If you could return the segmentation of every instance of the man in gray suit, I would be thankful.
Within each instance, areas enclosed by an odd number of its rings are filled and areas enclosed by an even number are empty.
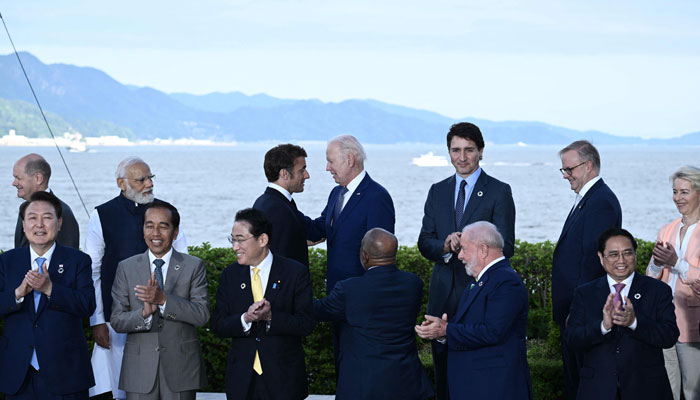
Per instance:
[[[43,191],[47,191],[53,193],[48,187],[51,174],[51,168],[47,161],[39,154],[31,153],[20,158],[13,166],[13,181],[12,185],[17,189],[17,196],[27,201],[34,192]],[[71,209],[65,202],[60,201],[62,208],[62,217],[63,223],[60,229],[56,240],[59,244],[77,249],[79,248],[79,227]],[[18,216],[14,238],[15,248],[23,247],[29,244],[23,230],[21,217]]]
[[[144,253],[133,256],[119,263],[111,293],[113,301],[111,319],[112,326],[118,333],[127,333],[119,383],[119,388],[125,391],[128,399],[196,399],[196,390],[206,385],[206,373],[195,327],[203,326],[209,320],[209,303],[205,268],[202,260],[176,251],[172,247],[172,243],[178,232],[180,216],[176,208],[167,202],[156,200],[145,207],[143,231],[148,250]]]

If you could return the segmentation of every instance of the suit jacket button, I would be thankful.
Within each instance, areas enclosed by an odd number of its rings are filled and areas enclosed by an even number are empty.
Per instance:
[[[156,352],[159,352],[160,348],[157,346],[155,349]]]
[[[158,326],[158,328],[163,328],[163,324],[161,323],[159,323]]]
[[[34,324],[34,328],[38,328],[38,324]]]

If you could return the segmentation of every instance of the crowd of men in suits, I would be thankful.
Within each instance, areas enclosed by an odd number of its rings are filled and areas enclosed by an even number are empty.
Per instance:
[[[278,145],[265,153],[264,170],[269,185],[252,207],[237,212],[229,238],[238,260],[222,272],[211,318],[204,262],[189,254],[176,207],[153,196],[154,177],[146,161],[131,156],[118,164],[115,175],[119,195],[96,207],[89,221],[83,253],[78,250],[78,225],[69,207],[49,190],[50,166],[40,155],[30,154],[17,161],[13,170],[18,197],[22,198],[15,238],[16,248],[0,255],[0,317],[5,321],[0,344],[0,390],[10,398],[85,398],[110,391],[115,399],[192,399],[207,381],[196,329],[209,322],[215,334],[232,340],[226,360],[226,394],[229,399],[305,399],[308,395],[302,337],[311,333],[317,321],[332,321],[338,399],[531,399],[533,395],[526,355],[528,296],[522,281],[510,264],[515,242],[515,206],[509,185],[487,174],[480,166],[485,144],[478,126],[464,122],[451,126],[446,143],[455,174],[431,186],[427,196],[418,247],[422,255],[434,262],[425,321],[415,326],[424,284],[418,276],[396,269],[395,209],[389,192],[366,173],[364,148],[351,134],[331,138],[326,149],[327,168],[336,183],[320,216],[312,218],[300,212],[292,196],[303,191],[307,174],[305,149],[293,144]],[[600,158],[593,144],[579,140],[561,150],[562,173],[577,196],[557,243],[552,266],[553,319],[560,325],[568,398],[648,398],[643,394],[656,393],[655,398],[667,398],[670,390],[660,349],[672,346],[678,337],[670,290],[659,282],[634,273],[636,242],[630,233],[621,229],[621,210],[617,198],[599,176]],[[327,248],[326,298],[313,300],[307,247],[324,241]],[[416,334],[431,341],[435,378],[432,386],[417,356]],[[96,345],[90,358],[81,322],[88,317]],[[649,366],[647,379],[635,369],[639,365]]]

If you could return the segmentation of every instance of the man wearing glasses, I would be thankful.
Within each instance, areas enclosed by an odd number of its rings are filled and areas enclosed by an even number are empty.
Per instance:
[[[672,392],[665,369],[662,349],[673,347],[679,336],[670,287],[662,282],[635,272],[637,243],[632,235],[624,229],[612,228],[602,234],[599,240],[597,253],[599,260],[607,274],[579,287],[575,291],[566,333],[567,339],[571,346],[582,352],[582,364],[577,396],[577,400],[598,399],[673,399]]]
[[[110,319],[112,308],[111,290],[119,262],[134,255],[144,253],[147,247],[143,234],[143,218],[145,206],[155,200],[153,190],[155,177],[146,163],[138,157],[128,157],[120,162],[116,171],[116,182],[120,190],[120,194],[106,203],[97,206],[89,221],[85,244],[85,252],[92,258],[92,277],[95,289],[96,309],[90,320],[96,345],[93,351],[92,361],[96,385],[90,389],[90,395],[94,396],[111,390],[115,399],[126,399],[126,393],[118,389],[123,350],[127,335],[117,333],[111,328]],[[187,242],[181,230],[171,246],[180,253],[187,253]]]
[[[302,337],[311,333],[315,325],[313,314],[311,281],[309,269],[297,261],[274,254],[269,250],[271,223],[260,210],[250,208],[238,211],[229,239],[237,256],[237,262],[227,267],[221,274],[211,324],[212,331],[221,337],[232,338],[226,366],[225,387],[227,400],[270,400],[277,399],[302,400],[308,396],[308,391]]]
[[[565,222],[554,252],[552,264],[552,293],[553,319],[559,324],[562,340],[562,356],[564,363],[567,399],[575,399],[579,380],[578,371],[581,361],[581,354],[565,346],[564,335],[574,290],[581,285],[604,275],[597,252],[598,239],[603,232],[612,227],[621,228],[622,214],[618,200],[615,195],[599,176],[600,168],[600,157],[596,148],[589,141],[581,140],[572,143],[560,151],[563,178],[569,181],[571,189],[576,193],[576,198]]]

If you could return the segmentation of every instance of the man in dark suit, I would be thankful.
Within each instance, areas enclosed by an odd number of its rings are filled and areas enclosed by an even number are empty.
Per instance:
[[[619,202],[615,195],[599,176],[600,168],[600,157],[596,148],[589,141],[581,140],[572,143],[560,151],[563,178],[569,181],[572,190],[578,195],[565,223],[554,251],[552,266],[552,293],[553,319],[559,324],[562,341],[562,356],[564,364],[566,394],[569,399],[574,399],[577,391],[578,377],[578,369],[580,365],[580,354],[566,346],[564,339],[564,333],[574,290],[580,285],[602,276],[604,273],[596,253],[598,239],[603,232],[612,227],[621,227],[622,214]]]
[[[317,319],[341,322],[340,357],[336,399],[425,399],[433,396],[433,390],[427,375],[418,357],[413,327],[422,301],[423,283],[419,277],[411,273],[398,270],[395,264],[398,242],[394,235],[381,228],[373,228],[363,237],[360,256],[362,264],[368,271],[362,276],[337,282],[329,297],[314,301],[314,309]]]
[[[0,342],[0,392],[6,393],[8,399],[88,399],[88,389],[94,382],[83,325],[83,320],[89,317],[95,308],[95,300],[92,282],[89,256],[77,250],[55,243],[62,224],[61,203],[54,195],[44,191],[37,191],[19,208],[25,234],[29,242],[29,246],[14,249],[0,255],[0,315],[4,320],[4,330]]]
[[[528,308],[528,294],[522,281],[503,254],[503,239],[494,224],[481,220],[465,227],[461,235],[459,259],[463,261],[467,273],[475,279],[462,294],[456,314],[448,319],[446,314],[442,318],[426,315],[426,320],[415,329],[422,338],[442,340],[448,347],[448,378],[449,398],[454,400],[463,399],[477,400],[482,399],[516,400],[533,398],[525,342]]]
[[[197,390],[207,385],[206,373],[196,328],[205,325],[209,318],[209,301],[205,266],[201,259],[175,251],[171,246],[178,233],[180,218],[177,208],[166,202],[157,200],[146,205],[144,213],[143,236],[148,248],[146,252],[131,257],[119,263],[111,293],[113,300],[111,323],[114,330],[127,335],[120,377],[119,387],[126,392],[126,399],[184,399],[195,400]]]
[[[254,400],[300,400],[308,397],[308,392],[302,338],[313,330],[315,324],[313,316],[311,282],[308,268],[296,261],[275,255],[268,248],[271,224],[260,210],[246,209],[237,212],[230,239],[237,256],[237,262],[227,267],[221,275],[211,325],[213,331],[219,336],[233,339],[227,358],[225,383],[227,399]]]
[[[273,222],[269,242],[269,249],[273,254],[296,260],[308,267],[309,263],[304,216],[298,210],[296,204],[292,198],[293,193],[303,193],[305,180],[309,179],[309,174],[306,168],[306,152],[302,147],[291,144],[282,144],[271,149],[265,154],[264,165],[265,174],[269,183],[264,193],[255,201],[253,208],[261,210],[266,216],[268,220]]]
[[[662,282],[635,272],[637,242],[627,230],[612,228],[603,233],[599,240],[598,253],[599,261],[608,274],[576,288],[566,331],[566,338],[570,345],[583,353],[577,400],[620,399],[673,399],[672,392],[664,364],[663,349],[673,347],[679,336],[670,287]]]
[[[453,125],[447,135],[447,145],[451,160],[456,172],[453,176],[432,185],[427,197],[421,231],[418,240],[418,247],[422,255],[435,263],[433,268],[429,291],[427,314],[438,317],[446,313],[450,318],[455,314],[460,297],[471,278],[465,272],[462,264],[458,259],[460,235],[464,226],[477,221],[489,221],[496,225],[505,242],[504,255],[509,258],[513,255],[514,241],[515,208],[510,186],[486,174],[479,166],[485,144],[478,126],[464,122]],[[447,365],[447,347],[434,340],[431,344],[436,382],[437,399],[442,400],[447,398],[446,369]]]
[[[357,139],[350,135],[340,135],[328,141],[326,153],[327,164],[326,168],[331,174],[338,185],[330,193],[327,204],[320,216],[314,220],[306,217],[307,227],[307,238],[312,242],[317,242],[325,238],[327,242],[327,260],[326,293],[330,293],[337,282],[349,278],[363,275],[365,271],[360,262],[360,243],[366,232],[375,227],[379,227],[394,233],[395,212],[391,196],[385,188],[370,178],[364,169],[365,151]],[[333,332],[334,353],[337,375],[338,369],[339,325],[334,323]]]
[[[313,242],[326,238],[327,244],[327,294],[331,291],[337,282],[348,278],[362,275],[365,271],[360,262],[360,243],[366,232],[372,228],[379,227],[394,233],[395,213],[392,199],[385,188],[370,178],[364,169],[365,151],[356,138],[350,135],[340,135],[328,141],[326,153],[327,164],[326,168],[331,174],[338,185],[330,193],[327,204],[320,216],[314,220],[307,217],[307,238]]]
[[[14,164],[13,171],[14,180],[12,185],[17,189],[17,196],[26,201],[30,198],[32,194],[38,191],[47,191],[53,193],[49,188],[49,182],[51,174],[51,168],[44,158],[38,154],[32,153],[21,158]],[[62,209],[62,217],[63,223],[58,234],[56,242],[61,245],[79,249],[79,227],[71,208],[65,203],[59,199]],[[18,216],[14,238],[15,248],[25,246],[29,244],[23,229],[22,220],[21,216]]]

